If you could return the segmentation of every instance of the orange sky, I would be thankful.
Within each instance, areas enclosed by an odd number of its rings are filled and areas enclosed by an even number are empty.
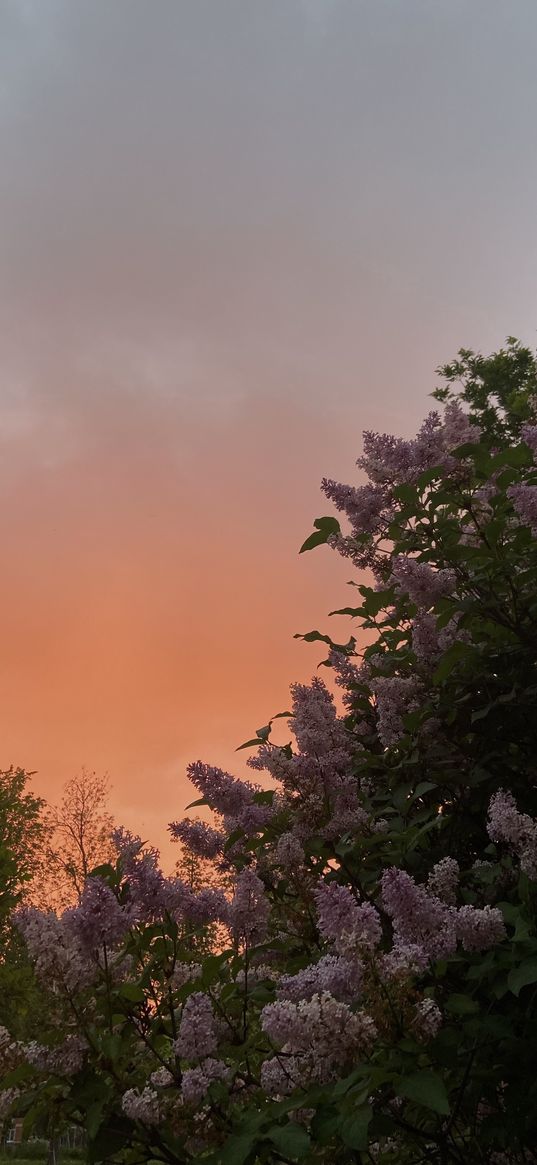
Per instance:
[[[0,375],[1,763],[36,769],[35,788],[53,799],[81,765],[110,775],[116,817],[167,850],[165,826],[191,798],[184,766],[197,757],[243,772],[245,755],[233,749],[287,704],[289,682],[310,677],[321,653],[293,639],[293,632],[328,626],[327,611],[346,602],[349,567],[326,549],[298,557],[315,516],[328,511],[318,489],[323,474],[350,481],[363,427],[409,434],[427,410],[436,366],[463,345],[492,349],[510,332],[535,343],[537,156],[532,147],[537,99],[534,60],[537,8],[532,0],[509,7],[499,0],[385,0],[285,0],[272,4],[215,0],[10,0],[0,8],[0,325],[3,359]]]

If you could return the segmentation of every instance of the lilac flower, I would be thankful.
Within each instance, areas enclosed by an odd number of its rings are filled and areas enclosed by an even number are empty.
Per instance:
[[[420,689],[420,682],[416,677],[384,676],[377,676],[372,683],[372,689],[376,698],[378,723],[378,734],[383,745],[387,748],[396,744],[404,734],[403,717],[420,707],[419,695]]]
[[[328,992],[337,999],[350,1003],[356,1000],[360,991],[363,969],[360,961],[332,955],[324,955],[315,963],[301,970],[295,974],[282,976],[279,981],[277,995],[278,999],[287,1000],[297,1003],[302,999],[311,999],[313,995]]]
[[[234,817],[239,815],[244,808],[252,802],[256,789],[247,782],[241,781],[217,767],[197,761],[188,765],[187,774],[192,783],[205,799],[212,809],[224,816],[228,815]]]
[[[443,596],[452,592],[455,585],[455,576],[453,571],[447,569],[435,570],[427,563],[407,556],[399,555],[392,560],[392,581],[400,593],[405,593],[420,608],[427,610],[431,607]]]
[[[512,500],[514,508],[522,524],[531,528],[533,534],[537,536],[537,485],[531,485],[524,483],[508,487],[507,492],[508,497]]]
[[[458,401],[450,401],[445,405],[442,434],[444,449],[448,452],[467,443],[475,444],[479,442],[481,435],[481,429],[464,411]]]
[[[255,871],[246,866],[238,876],[234,896],[229,909],[230,924],[236,939],[245,942],[250,945],[262,942],[266,935],[270,908],[263,884]]]
[[[521,429],[521,437],[531,450],[535,456],[537,453],[537,425],[527,423]]]
[[[133,1120],[138,1120],[147,1125],[155,1125],[160,1123],[162,1116],[160,1109],[158,1093],[147,1085],[141,1092],[135,1088],[127,1090],[122,1098],[122,1108],[127,1117]]]
[[[344,956],[352,955],[361,950],[369,950],[378,945],[382,936],[382,929],[379,914],[370,903],[358,904],[349,888],[333,883],[321,883],[315,893],[319,929],[323,938],[334,941],[337,952]]]
[[[201,976],[202,970],[201,963],[176,963],[171,978],[171,984],[174,989],[179,989],[188,982],[196,980]]]
[[[466,904],[457,911],[456,922],[457,935],[465,950],[471,952],[482,952],[489,949],[505,938],[506,934],[503,918],[501,911],[488,905],[481,909]]]
[[[290,687],[293,700],[293,716],[291,727],[301,753],[319,758],[328,756],[333,764],[335,753],[340,764],[345,765],[350,760],[352,754],[350,738],[342,720],[338,718],[333,697],[321,679],[315,676],[309,685],[295,683]]]
[[[489,805],[487,828],[491,841],[507,844],[519,858],[522,871],[532,880],[537,880],[537,823],[528,815],[519,812],[512,794],[501,789],[492,798]]]
[[[394,934],[396,941],[415,944],[423,949],[431,959],[441,958],[454,952],[456,945],[456,931],[452,911],[438,898],[430,894],[422,887],[417,885],[406,872],[392,867],[384,871],[382,878],[382,899],[384,908],[393,920]]]
[[[261,1087],[265,1093],[275,1099],[288,1095],[300,1084],[301,1080],[299,1063],[296,1057],[288,1056],[281,1059],[276,1056],[264,1061],[261,1066]]]
[[[352,708],[357,695],[351,690],[369,681],[369,669],[363,665],[359,666],[351,661],[353,657],[344,652],[331,649],[329,656],[329,661],[335,673],[335,684],[344,690],[342,698],[345,707]]]
[[[303,865],[305,858],[304,849],[297,837],[292,832],[285,832],[279,837],[275,853],[275,859],[278,865],[282,866],[286,870],[295,870],[299,868]]]
[[[186,818],[178,822],[172,822],[168,828],[174,840],[181,841],[191,852],[202,858],[213,860],[223,851],[226,835],[220,831],[213,828],[200,820],[190,820]]]
[[[155,1088],[169,1088],[174,1082],[174,1076],[167,1068],[163,1066],[151,1073],[149,1080],[150,1084]]]
[[[262,1029],[276,1046],[280,1045],[282,1053],[286,1056],[297,1057],[294,1064],[285,1066],[298,1069],[302,1083],[315,1082],[324,1083],[334,1078],[343,1067],[358,1057],[369,1053],[376,1036],[376,1029],[371,1017],[364,1012],[354,1012],[344,1003],[337,1001],[326,991],[296,1004],[286,1001],[278,1001],[265,1007],[261,1016]],[[266,1074],[264,1087],[268,1082]]]
[[[185,1070],[182,1077],[181,1094],[184,1102],[190,1104],[197,1105],[206,1095],[211,1083],[218,1080],[227,1081],[232,1073],[230,1069],[223,1061],[208,1057],[199,1066]]]
[[[198,926],[218,921],[227,923],[229,917],[230,905],[223,890],[208,887],[195,894],[191,892],[182,904],[179,917],[183,917]]]
[[[391,951],[381,957],[380,964],[383,976],[389,980],[421,974],[428,967],[430,960],[422,945],[415,943],[407,943],[397,940],[394,944]]]
[[[17,910],[14,920],[25,941],[38,978],[49,986],[60,986],[70,991],[80,990],[90,985],[95,978],[96,964],[68,931],[64,921],[51,912],[44,913],[32,907]]]
[[[180,1024],[178,1037],[174,1043],[174,1051],[179,1057],[191,1060],[201,1059],[211,1055],[217,1050],[217,1041],[213,1008],[209,996],[202,992],[195,992],[188,997],[183,1007]]]
[[[455,905],[460,875],[459,865],[455,859],[446,857],[434,865],[429,875],[427,886],[428,891],[449,905]]]
[[[382,522],[389,498],[384,487],[369,483],[360,487],[356,487],[340,484],[330,479],[323,478],[321,487],[326,497],[333,501],[339,511],[344,512],[350,521],[355,534],[372,533],[377,531]]]
[[[412,1023],[412,1027],[418,1039],[421,1042],[425,1043],[436,1036],[442,1024],[442,1014],[434,1000],[428,998],[424,998],[416,1004],[414,1012],[414,1018]]]
[[[86,881],[79,905],[65,912],[63,918],[67,931],[77,939],[82,949],[92,952],[103,946],[112,947],[121,942],[132,925],[133,917],[132,911],[121,906],[111,888],[99,877],[91,877]]]
[[[88,1048],[86,1040],[76,1035],[69,1035],[61,1044],[51,1047],[39,1044],[35,1040],[23,1045],[24,1059],[40,1071],[64,1077],[71,1078],[79,1072],[83,1064]]]

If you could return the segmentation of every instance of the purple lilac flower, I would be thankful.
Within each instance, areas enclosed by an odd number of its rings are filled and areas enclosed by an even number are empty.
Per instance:
[[[444,447],[447,452],[468,443],[474,444],[479,442],[481,435],[481,429],[462,408],[458,401],[449,401],[445,407],[443,419],[443,430],[442,434]]]
[[[281,866],[286,870],[295,870],[299,868],[303,865],[305,858],[304,848],[297,837],[291,832],[285,832],[279,837],[275,852],[275,859],[277,864]]]
[[[404,977],[419,975],[428,967],[430,960],[428,955],[420,944],[414,943],[405,943],[396,939],[390,952],[380,957],[380,965],[383,976],[389,980]]]
[[[192,783],[205,799],[213,810],[224,816],[228,815],[234,817],[239,815],[244,808],[252,802],[256,789],[250,783],[238,780],[228,773],[217,767],[198,761],[187,766],[187,774]]]
[[[537,453],[537,425],[527,423],[521,429],[521,434],[522,438],[535,456]]]
[[[392,561],[392,581],[400,593],[405,593],[420,608],[427,610],[431,607],[443,596],[452,592],[455,584],[455,576],[453,571],[447,569],[435,570],[427,563],[404,555],[398,555]]]
[[[155,1088],[169,1088],[174,1082],[174,1076],[167,1068],[163,1066],[151,1073],[149,1079],[149,1083]]]
[[[311,999],[313,995],[328,992],[335,998],[348,1003],[354,1002],[359,995],[362,979],[363,967],[358,959],[350,959],[332,955],[324,955],[317,962],[292,975],[282,976],[279,981],[277,995],[278,999],[287,1000],[297,1003],[302,999]]]
[[[141,1092],[136,1088],[127,1090],[122,1098],[122,1110],[132,1120],[138,1120],[147,1125],[154,1125],[159,1124],[162,1118],[160,1108],[158,1093],[153,1089],[147,1086]]]
[[[194,854],[205,859],[213,860],[222,853],[226,837],[224,833],[213,828],[201,820],[190,820],[186,818],[180,821],[171,823],[168,828],[174,840],[180,841]]]
[[[416,1004],[414,1011],[414,1018],[412,1023],[412,1027],[419,1041],[425,1043],[436,1036],[442,1024],[442,1014],[436,1003],[431,998],[424,998]]]
[[[528,815],[519,812],[512,794],[501,789],[490,799],[487,829],[492,841],[507,844],[519,858],[522,871],[532,880],[537,880],[537,823]]]
[[[90,952],[96,951],[104,945],[111,947],[118,945],[125,937],[133,921],[133,910],[121,906],[111,888],[100,877],[89,877],[85,884],[79,905],[66,911],[63,916],[63,921],[68,933],[73,935],[82,948]]]
[[[382,878],[382,899],[384,908],[393,920],[395,942],[413,943],[422,948],[431,959],[441,958],[454,952],[456,945],[456,933],[453,913],[450,908],[437,897],[429,894],[423,887],[419,886],[406,872],[392,867],[384,872]]]
[[[499,909],[488,905],[481,909],[466,904],[457,911],[456,922],[457,935],[465,950],[471,952],[482,952],[489,949],[505,938],[506,934],[502,913]]]
[[[450,857],[446,857],[435,864],[429,875],[427,886],[428,891],[450,906],[455,904],[460,875],[460,869],[456,860]]]
[[[358,665],[352,662],[353,657],[342,651],[331,649],[329,656],[329,661],[335,673],[335,682],[337,686],[343,689],[342,701],[346,708],[352,708],[356,698],[356,694],[352,689],[369,681],[369,669],[363,665]]]
[[[195,1060],[210,1056],[217,1050],[217,1041],[213,1008],[209,996],[202,992],[194,992],[187,999],[183,1007],[178,1036],[174,1044],[174,1050],[177,1056],[190,1060]]]
[[[93,982],[96,972],[96,964],[68,931],[64,921],[51,912],[44,913],[33,907],[27,907],[17,910],[14,920],[25,941],[38,978],[49,986],[59,985],[71,991],[78,990],[88,986]]]
[[[385,748],[395,745],[404,734],[403,717],[420,707],[419,695],[420,689],[420,682],[416,677],[384,676],[377,676],[372,683],[372,689],[376,698],[378,723],[378,735]]]
[[[198,1066],[185,1070],[182,1077],[181,1094],[182,1098],[185,1103],[196,1105],[205,1097],[210,1086],[215,1081],[228,1081],[232,1071],[223,1061],[209,1057]]]
[[[379,528],[385,515],[386,506],[389,502],[389,497],[382,486],[369,483],[360,487],[355,487],[338,483],[330,479],[323,478],[321,487],[326,497],[333,501],[337,509],[348,517],[355,534],[370,533],[376,532]]]
[[[349,889],[334,882],[330,883],[322,882],[314,893],[320,932],[325,939],[333,941],[339,954],[346,956],[351,955],[360,950],[371,949],[378,945],[382,936],[382,929],[379,915],[374,906],[369,903],[359,904]]]
[[[247,867],[241,871],[238,876],[234,896],[229,909],[229,915],[230,925],[236,939],[245,942],[250,945],[262,942],[266,935],[270,908],[263,884],[255,871]]]
[[[344,1003],[337,1001],[327,992],[316,994],[309,1000],[302,1000],[296,1004],[289,1001],[278,1001],[265,1007],[261,1016],[262,1029],[285,1056],[297,1057],[293,1066],[298,1069],[302,1083],[315,1082],[324,1083],[334,1078],[345,1065],[370,1051],[377,1034],[372,1018],[364,1012],[354,1012]]]
[[[31,1041],[22,1046],[24,1058],[39,1071],[70,1078],[77,1074],[81,1069],[88,1047],[86,1040],[76,1035],[69,1035],[61,1044],[51,1047],[39,1044],[35,1041]]]
[[[290,687],[293,700],[293,718],[290,724],[301,753],[319,758],[328,756],[333,764],[335,753],[339,762],[344,765],[351,759],[351,740],[343,722],[338,718],[333,696],[321,679],[315,676],[309,685],[295,683]]]
[[[531,485],[524,483],[508,487],[507,492],[508,497],[512,500],[514,508],[522,524],[531,528],[533,534],[537,536],[537,485]]]

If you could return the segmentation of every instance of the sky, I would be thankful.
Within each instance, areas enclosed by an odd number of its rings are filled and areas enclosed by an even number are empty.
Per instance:
[[[244,775],[245,754],[234,749],[289,702],[289,683],[311,678],[321,654],[292,636],[316,626],[346,639],[352,627],[326,615],[348,601],[349,565],[327,549],[297,554],[316,517],[331,510],[318,489],[323,475],[352,483],[364,428],[410,436],[430,406],[436,367],[463,346],[492,352],[510,333],[535,346],[537,277],[536,0],[227,0],[0,0],[0,548],[0,765],[36,770],[34,788],[53,801],[80,766],[109,775],[115,816],[170,854],[165,827],[194,796],[184,773],[188,761],[202,759]]]

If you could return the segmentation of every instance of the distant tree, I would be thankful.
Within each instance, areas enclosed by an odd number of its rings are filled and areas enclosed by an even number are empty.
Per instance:
[[[45,875],[39,888],[39,894],[34,896],[41,906],[61,910],[79,902],[89,873],[96,867],[111,860],[115,854],[112,838],[114,819],[108,809],[109,784],[106,776],[100,776],[83,768],[66,783],[60,804],[49,808],[46,818],[48,832],[45,850]]]
[[[38,1004],[43,991],[36,983],[34,972],[18,930],[11,925],[11,914],[18,905],[30,896],[41,866],[41,858],[47,835],[46,802],[31,792],[28,787],[31,775],[18,767],[0,772],[0,1025],[8,1025],[15,1036],[29,1034],[33,1029],[33,1018],[44,1009]]]
[[[5,771],[0,771],[0,929],[4,927],[12,910],[26,894],[39,868],[41,855],[48,828],[45,815],[45,801],[28,790],[29,774],[22,769],[12,767]]]

